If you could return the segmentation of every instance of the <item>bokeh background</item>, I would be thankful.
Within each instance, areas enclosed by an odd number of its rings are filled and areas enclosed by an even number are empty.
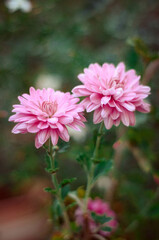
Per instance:
[[[109,176],[100,178],[93,192],[94,197],[98,195],[109,201],[118,218],[119,226],[117,232],[110,238],[116,240],[159,240],[159,137],[159,51],[159,2],[155,0],[64,0],[30,0],[30,9],[23,6],[16,10],[7,1],[1,0],[0,6],[0,129],[0,240],[40,240],[51,239],[50,228],[50,197],[43,191],[43,187],[49,185],[50,178],[45,171],[45,153],[44,149],[36,150],[34,146],[34,135],[12,135],[11,130],[14,124],[8,122],[8,118],[11,114],[13,104],[18,103],[17,96],[28,92],[30,85],[37,88],[50,87],[64,91],[69,91],[79,83],[77,76],[86,67],[91,63],[97,62],[101,64],[107,62],[116,64],[121,61],[125,62],[127,69],[134,68],[142,78],[142,82],[151,86],[152,93],[148,100],[152,106],[150,114],[136,114],[137,122],[135,127],[125,128],[121,126],[105,132],[100,154],[108,159],[114,159],[114,169]],[[79,157],[89,157],[94,145],[94,138],[97,126],[92,125],[92,115],[89,113],[86,129],[79,134],[71,131],[71,142],[67,147],[67,151],[58,155],[61,172],[60,178],[71,176],[79,178],[70,188],[75,189],[80,186],[85,187],[85,174],[76,160]]]

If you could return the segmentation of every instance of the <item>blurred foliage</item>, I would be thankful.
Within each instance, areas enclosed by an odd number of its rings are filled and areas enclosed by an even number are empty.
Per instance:
[[[78,83],[77,75],[92,62],[111,62],[116,64],[120,61],[125,61],[127,68],[135,68],[137,73],[144,77],[146,70],[158,58],[159,44],[159,5],[158,0],[117,0],[75,0],[41,0],[37,1],[32,0],[33,10],[28,13],[17,11],[12,13],[7,9],[4,0],[0,2],[0,59],[1,63],[0,72],[0,121],[1,127],[0,150],[0,187],[7,186],[13,189],[29,178],[47,176],[43,169],[46,165],[44,159],[45,150],[41,149],[37,151],[34,147],[34,135],[12,135],[11,130],[13,126],[7,119],[10,114],[12,104],[17,103],[17,96],[28,91],[30,86],[37,86],[37,80],[41,74],[56,74],[62,78],[62,90],[69,91]],[[112,239],[159,240],[159,208],[158,183],[154,178],[159,170],[159,137],[159,94],[158,74],[157,69],[151,76],[147,83],[151,86],[152,94],[149,99],[152,105],[152,112],[146,116],[142,114],[136,114],[137,122],[135,127],[128,128],[124,133],[120,135],[120,128],[113,127],[111,131],[105,131],[100,150],[100,155],[106,159],[115,159],[114,167],[111,174],[117,179],[118,185],[111,201],[112,206],[118,215],[119,227]],[[58,160],[62,172],[59,178],[64,179],[70,177],[78,179],[71,185],[73,189],[80,185],[85,187],[85,176],[83,170],[75,160],[78,159],[87,161],[92,154],[98,127],[92,124],[92,117],[91,113],[88,117],[89,128],[85,140],[77,142],[72,139],[69,146],[60,144],[61,154],[58,154]],[[119,162],[118,148],[113,150],[112,146],[120,137],[123,144],[128,143],[123,152]],[[142,157],[142,164],[148,163],[151,167],[149,171],[145,172],[140,163]],[[104,197],[105,193],[96,188],[92,196],[99,194]],[[53,239],[59,239],[58,233]]]

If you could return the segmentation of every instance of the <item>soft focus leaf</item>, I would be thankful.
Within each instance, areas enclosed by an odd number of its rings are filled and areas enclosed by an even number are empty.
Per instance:
[[[112,230],[113,229],[107,226],[103,226],[105,227],[101,227],[101,229],[102,231],[111,232]]]
[[[70,204],[65,208],[68,209],[69,209],[77,205],[77,202],[74,202]]]
[[[64,185],[70,184],[76,180],[76,178],[72,178],[68,179],[63,179],[61,183],[60,184],[61,187],[66,186]]]
[[[87,155],[86,153],[80,153],[76,160],[77,160],[82,167],[86,167],[86,169],[90,169],[91,160],[90,159]]]
[[[44,188],[44,191],[47,192],[54,194],[58,193],[57,192],[57,190],[55,190],[49,187]]]
[[[61,188],[61,194],[63,199],[67,196],[70,190],[70,185],[69,184],[65,185],[65,186]]]
[[[95,222],[98,223],[103,224],[110,221],[112,218],[110,217],[106,217],[106,215],[98,215],[94,212],[92,212],[91,215]]]
[[[112,164],[112,160],[106,160],[104,161],[103,161],[97,164],[94,172],[94,181],[96,181],[98,177],[104,175],[109,172],[112,167],[113,163]]]
[[[48,173],[52,174],[56,173],[59,169],[60,168],[45,168],[45,169]]]

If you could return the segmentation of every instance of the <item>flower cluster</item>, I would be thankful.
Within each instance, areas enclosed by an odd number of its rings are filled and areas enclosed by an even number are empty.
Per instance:
[[[24,94],[18,97],[20,104],[13,105],[13,110],[14,114],[8,120],[17,123],[11,132],[16,134],[23,133],[36,133],[35,144],[36,148],[40,148],[50,138],[53,145],[57,145],[59,138],[67,142],[69,141],[69,134],[68,129],[71,128],[80,132],[80,127],[85,127],[85,121],[84,112],[85,108],[89,112],[94,111],[93,122],[96,124],[104,121],[105,127],[109,130],[113,125],[118,126],[122,122],[125,126],[135,125],[135,111],[146,113],[150,111],[150,105],[143,100],[150,94],[150,87],[139,84],[140,76],[137,76],[134,70],[125,71],[125,65],[120,62],[116,68],[113,64],[104,64],[101,66],[96,63],[89,66],[83,73],[78,76],[83,85],[79,85],[72,90],[73,94],[56,91],[50,88],[36,89],[31,86],[29,94]],[[115,231],[118,225],[115,214],[111,209],[109,204],[97,198],[93,200],[89,198],[91,187],[88,180],[84,203],[80,202],[79,206],[75,212],[75,217],[77,225],[87,229],[91,237],[102,239],[108,236]],[[67,214],[61,193],[58,189],[63,187],[62,183],[57,185],[55,181],[57,181],[55,169],[47,169],[55,174],[53,179],[54,189],[58,196],[63,215],[69,234],[71,233],[70,223]],[[91,177],[90,182],[94,184],[94,163],[92,162],[87,174]],[[54,157],[52,145],[50,143],[50,152],[48,151],[50,157],[51,165],[54,166]],[[95,152],[98,150],[101,134],[100,135],[96,145]],[[71,183],[73,179],[65,179],[64,183]],[[79,97],[85,97],[79,104]],[[19,4],[23,0],[18,0]],[[102,164],[102,174],[104,173]],[[76,199],[77,203],[80,201]]]
[[[98,234],[104,236],[109,236],[116,229],[118,224],[117,222],[115,213],[111,209],[108,203],[102,201],[101,199],[97,198],[94,200],[90,199],[89,198],[87,210],[88,208],[89,230],[90,230],[92,234]],[[91,213],[95,213],[98,216],[102,216],[104,215],[111,218],[112,219],[101,226],[103,227],[110,227],[111,229],[111,231],[105,231],[101,230],[99,224],[95,222],[91,215]],[[81,208],[78,208],[75,213],[76,221],[77,225],[82,226],[84,226],[84,217]]]
[[[81,104],[76,104],[79,100],[78,98],[74,98],[70,93],[65,93],[51,89],[50,88],[41,90],[35,90],[32,86],[30,89],[30,94],[24,94],[18,98],[21,104],[13,105],[15,114],[9,118],[9,121],[13,121],[18,124],[13,128],[12,132],[16,134],[21,133],[25,133],[29,132],[32,133],[36,133],[35,144],[36,148],[40,147],[51,137],[52,144],[55,145],[57,144],[59,137],[63,140],[67,142],[69,141],[69,136],[68,131],[66,126],[74,129],[80,132],[79,126],[85,127],[84,123],[86,120],[83,114],[83,108]]]
[[[89,112],[94,111],[93,122],[96,124],[104,121],[105,127],[109,130],[113,125],[118,126],[121,121],[127,126],[131,125],[131,126],[135,125],[135,116],[134,114],[135,110],[146,113],[150,111],[150,105],[143,100],[150,94],[150,88],[139,84],[140,76],[137,76],[134,70],[125,71],[125,66],[123,63],[119,63],[117,67],[112,64],[105,63],[101,67],[98,63],[89,65],[88,69],[84,69],[84,72],[78,76],[83,85],[76,86],[73,90],[74,96],[69,93],[64,93],[51,89],[35,90],[32,86],[30,89],[30,95],[24,94],[19,98],[20,104],[14,106],[13,112],[17,112],[15,115],[11,116],[9,120],[18,123],[13,129],[13,133],[27,133],[25,132],[37,133],[35,143],[37,148],[41,147],[47,140],[50,136],[53,144],[56,145],[59,137],[65,141],[69,141],[69,136],[66,125],[67,126],[79,131],[80,130],[78,126],[84,127],[83,121],[86,121],[83,115],[84,108]],[[77,104],[79,96],[83,96],[86,98],[79,104]]]
[[[74,95],[79,97],[82,96],[86,98],[82,102],[88,113],[89,112],[94,111],[93,122],[96,124],[104,121],[105,127],[109,130],[113,125],[118,126],[122,120],[124,125],[128,126],[131,125],[131,126],[135,125],[135,118],[134,113],[136,110],[140,112],[146,113],[150,111],[150,105],[143,101],[150,93],[150,88],[139,84],[140,76],[137,76],[134,70],[125,71],[125,67],[124,63],[119,63],[117,67],[111,64],[104,63],[101,67],[99,64],[95,63],[84,69],[84,73],[78,75],[78,79],[84,84],[82,85],[76,86],[73,90]]]

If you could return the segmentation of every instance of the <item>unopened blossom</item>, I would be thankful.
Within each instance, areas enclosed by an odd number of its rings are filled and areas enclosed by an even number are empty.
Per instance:
[[[150,87],[139,84],[140,76],[137,76],[135,71],[133,70],[126,71],[124,63],[120,62],[116,67],[112,64],[105,63],[101,66],[97,63],[88,65],[90,66],[84,69],[84,73],[78,75],[79,80],[82,82],[82,85],[76,86],[73,90],[74,95],[79,97],[82,96],[86,98],[82,102],[88,112],[94,111],[93,122],[96,124],[104,121],[105,127],[109,130],[113,125],[118,126],[122,122],[126,126],[131,126],[135,125],[135,117],[134,112],[137,111],[141,112],[146,113],[150,111],[150,105],[143,100],[150,94]]]
[[[87,206],[88,212],[88,219],[89,229],[92,234],[92,235],[97,234],[104,236],[109,236],[113,232],[116,230],[118,224],[116,219],[116,215],[113,210],[112,211],[108,203],[105,202],[98,198],[97,198],[93,200],[91,199],[89,199],[88,204],[88,208]],[[111,220],[105,223],[101,226],[97,223],[96,223],[90,214],[94,212],[97,216],[102,216],[104,215],[111,218]],[[84,222],[84,218],[83,213],[81,208],[78,208],[75,213],[76,221],[77,225],[83,227],[85,223]],[[111,232],[100,230],[102,229],[100,228],[106,226],[111,228]]]
[[[7,0],[6,3],[7,8],[12,12],[14,12],[18,10],[20,10],[24,12],[30,12],[32,9],[32,5],[30,1],[28,0]]]
[[[13,105],[13,109],[12,112],[16,113],[8,119],[18,124],[12,129],[13,134],[24,133],[36,133],[35,144],[36,148],[40,147],[51,137],[52,144],[55,145],[57,144],[59,137],[63,140],[67,142],[69,141],[69,136],[67,126],[76,130],[81,131],[79,127],[84,127],[84,122],[86,121],[83,115],[83,106],[76,103],[80,100],[78,98],[74,98],[70,93],[64,93],[59,91],[55,91],[51,88],[40,90],[41,89],[35,90],[32,86],[30,89],[30,94],[24,94],[18,97],[20,104]]]

